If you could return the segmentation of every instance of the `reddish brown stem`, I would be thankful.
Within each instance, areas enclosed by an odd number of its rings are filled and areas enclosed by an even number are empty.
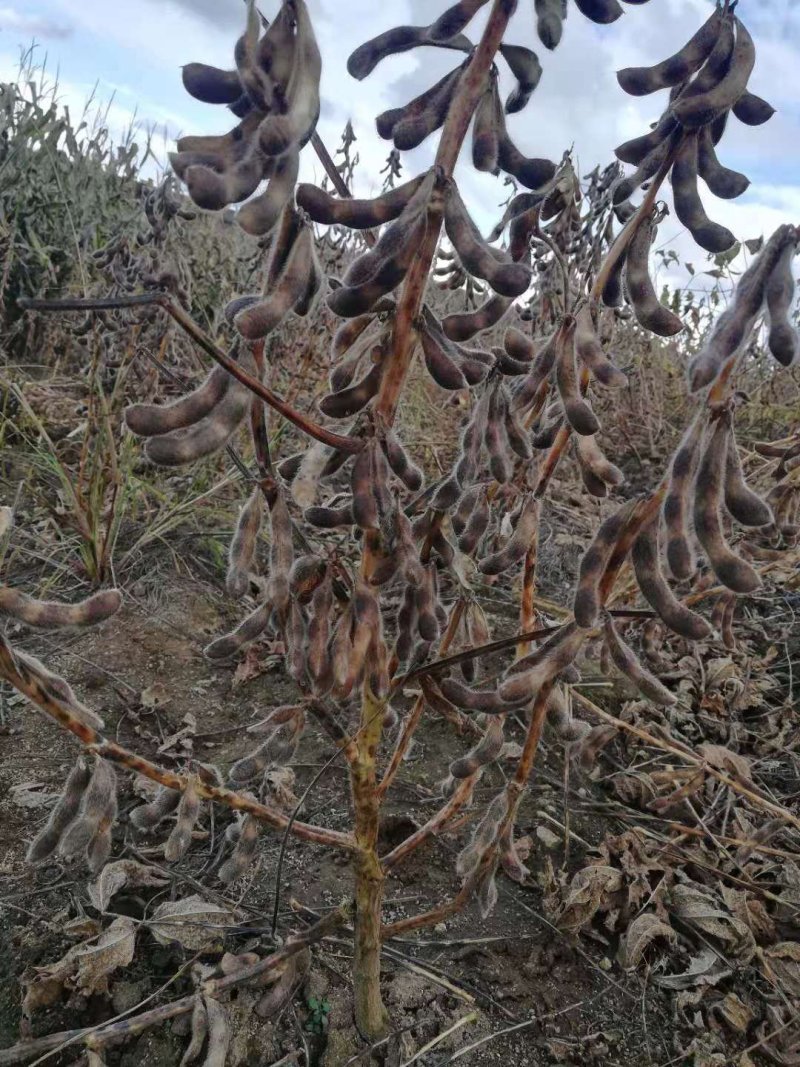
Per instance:
[[[109,740],[92,727],[78,719],[62,701],[27,668],[20,665],[5,638],[0,634],[0,675],[63,728],[72,733],[90,750],[103,758],[121,765],[170,789],[184,792],[190,781],[186,776],[173,773]],[[201,797],[217,801],[232,809],[246,812],[275,829],[284,829],[289,823],[288,816],[235,791],[194,780],[194,787]],[[295,822],[291,831],[298,837],[310,842],[353,852],[357,846],[351,835],[303,823]]]
[[[169,295],[162,293],[146,293],[127,296],[96,299],[68,298],[55,300],[22,298],[17,302],[22,309],[43,311],[98,310],[108,310],[151,305],[161,307],[212,359],[257,396],[308,435],[340,451],[351,453],[360,452],[364,441],[340,435],[326,429],[293,408],[279,396],[245,371],[213,342],[180,306]]]
[[[421,845],[450,821],[468,801],[472,793],[474,784],[472,778],[467,778],[460,781],[453,794],[442,808],[437,812],[421,827],[402,842],[383,858],[381,862],[383,869],[387,873],[409,854]]]
[[[391,351],[383,377],[375,409],[379,418],[388,426],[392,423],[414,351],[413,324],[419,314],[441,229],[442,218],[440,208],[434,208],[428,212],[428,225],[424,238],[408,273],[394,320]],[[494,0],[485,30],[461,78],[444,126],[435,161],[446,177],[452,176],[472,116],[485,87],[486,78],[516,5],[516,0]]]
[[[424,710],[425,704],[424,694],[420,694],[416,699],[412,709],[407,717],[395,747],[388,767],[380,783],[377,787],[377,796],[382,798],[392,783],[401,764]],[[440,644],[439,653],[445,653],[451,645],[460,624],[465,608],[465,602],[462,600],[457,604],[452,613]]]

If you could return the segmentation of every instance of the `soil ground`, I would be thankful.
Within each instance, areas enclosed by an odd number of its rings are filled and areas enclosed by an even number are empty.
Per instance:
[[[460,1056],[460,1063],[656,1065],[690,1061],[680,1055],[696,1035],[677,1025],[673,998],[649,981],[646,968],[626,974],[614,962],[615,942],[596,931],[577,940],[560,932],[546,917],[543,897],[549,869],[579,870],[591,846],[625,826],[593,810],[593,795],[603,795],[588,779],[565,781],[563,747],[550,744],[537,768],[519,820],[519,834],[532,838],[531,877],[524,886],[499,878],[500,904],[486,922],[470,911],[434,928],[389,944],[384,961],[385,998],[391,1014],[393,1039],[370,1055],[350,1024],[349,941],[346,932],[315,949],[311,975],[301,995],[277,1022],[261,1022],[252,1012],[252,995],[242,991],[232,1007],[235,1033],[232,1064],[292,1063],[306,1044],[313,1061],[330,1067],[377,1062],[401,1064],[452,1026],[454,1032],[415,1062],[443,1065],[460,1049],[488,1040]],[[265,655],[262,675],[232,689],[232,668],[212,667],[202,655],[203,646],[237,618],[214,586],[175,579],[132,590],[121,613],[96,631],[25,644],[69,676],[79,694],[105,717],[110,737],[174,765],[186,749],[168,740],[194,719],[188,740],[195,758],[224,768],[243,753],[242,725],[293,697],[293,685]],[[85,875],[51,862],[33,872],[24,862],[25,848],[47,811],[19,805],[20,792],[57,793],[76,754],[76,743],[19,700],[6,700],[0,750],[0,1048],[18,1040],[21,976],[58,958],[74,943],[64,932],[65,922],[93,912],[86,900]],[[167,872],[165,888],[119,894],[109,911],[143,917],[164,899],[197,891],[237,905],[241,928],[225,937],[230,952],[268,945],[280,835],[265,832],[260,840],[257,866],[243,882],[224,888],[213,876],[227,814],[206,820],[189,855]],[[441,719],[424,721],[412,757],[404,766],[387,808],[384,851],[441,804],[432,785],[470,744]],[[159,946],[144,931],[143,951],[111,986],[111,1000],[98,996],[35,1014],[33,1035],[99,1022],[155,993],[190,956],[178,946]],[[284,934],[308,909],[320,913],[350,897],[351,873],[338,856],[290,839],[281,876],[280,931]],[[454,860],[470,820],[431,841],[398,868],[387,884],[386,915],[390,921],[435,905],[458,890]],[[175,1023],[146,1033],[107,1053],[108,1064],[177,1065],[186,1043],[185,1027]],[[335,762],[312,789],[302,814],[306,820],[337,829],[349,826],[349,799],[344,771]],[[164,867],[157,839],[136,837],[123,815],[139,800],[126,780],[114,853]],[[323,737],[308,729],[294,766],[297,796],[330,756]],[[476,795],[477,806],[502,784],[502,762],[485,776]],[[61,1053],[50,1062],[75,1062],[74,1053]],[[571,809],[565,831],[565,786]],[[165,996],[175,996],[187,984],[179,982]],[[509,739],[520,740],[521,729],[512,726]]]

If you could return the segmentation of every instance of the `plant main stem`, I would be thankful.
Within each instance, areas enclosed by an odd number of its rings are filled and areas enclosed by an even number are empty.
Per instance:
[[[357,757],[349,764],[355,811],[355,834],[358,850],[354,860],[356,901],[354,979],[355,1024],[367,1040],[377,1041],[387,1033],[388,1015],[381,999],[380,978],[381,914],[384,878],[377,851],[381,795],[378,791],[376,757],[381,734],[383,711],[365,681]],[[378,421],[391,426],[415,348],[414,323],[420,311],[441,228],[441,208],[428,210],[428,228],[418,253],[408,273],[395,318],[391,352],[374,409]],[[485,86],[488,73],[516,5],[516,0],[494,0],[487,26],[463,74],[443,128],[435,164],[447,178],[452,176],[469,124]]]
[[[354,857],[356,914],[354,928],[354,1011],[356,1025],[362,1036],[371,1041],[380,1040],[388,1031],[388,1015],[381,998],[380,979],[381,913],[384,888],[384,876],[377,852],[380,800],[377,791],[376,757],[381,735],[384,706],[372,694],[369,684],[365,682],[362,702],[361,721],[355,758],[350,765],[355,814],[355,836],[358,850]]]

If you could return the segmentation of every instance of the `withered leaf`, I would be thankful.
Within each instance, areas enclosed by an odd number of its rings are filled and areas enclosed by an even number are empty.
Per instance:
[[[225,928],[234,925],[235,920],[232,911],[206,901],[200,895],[193,895],[178,901],[167,901],[154,910],[151,933],[160,944],[178,942],[189,951],[200,951],[213,945],[221,940]]]
[[[800,942],[781,942],[759,951],[759,956],[762,969],[767,978],[775,982],[783,991],[788,996],[792,998],[800,998]]]
[[[108,992],[108,978],[116,969],[129,965],[134,956],[136,926],[130,918],[120,916],[96,939],[73,947],[59,960],[47,966],[36,968],[32,977],[23,980],[25,991],[23,1002],[23,1013],[27,1018],[36,1009],[53,1005],[67,990],[78,990],[87,995]]]
[[[77,961],[76,987],[84,993],[107,992],[107,977],[116,969],[127,966],[134,957],[136,925],[129,917],[118,916],[95,943],[78,946],[72,950],[73,959]]]
[[[676,884],[670,891],[670,898],[676,915],[686,923],[706,936],[721,942],[726,956],[731,956],[743,964],[748,963],[755,955],[756,945],[752,930],[741,920],[731,915],[711,893],[693,883]]]
[[[88,895],[94,907],[101,912],[106,910],[110,901],[117,892],[126,887],[155,887],[167,884],[167,880],[163,878],[155,868],[149,867],[131,859],[122,859],[108,864],[102,869],[97,879],[88,885]]]
[[[673,990],[685,990],[705,986],[713,986],[732,973],[731,968],[727,967],[716,952],[710,948],[703,948],[696,957],[692,958],[686,971],[676,975],[651,975],[651,980],[661,987]]]
[[[720,1003],[714,1006],[714,1013],[726,1026],[735,1032],[742,1035],[746,1033],[753,1021],[753,1013],[737,994],[729,991]]]
[[[646,950],[653,941],[658,938],[665,938],[673,945],[677,939],[677,934],[670,926],[651,913],[644,913],[633,920],[621,942],[618,957],[620,965],[625,969],[633,969],[640,963]]]
[[[620,871],[611,867],[600,865],[587,867],[577,872],[573,878],[559,918],[559,926],[564,929],[576,931],[590,922],[599,909],[607,910],[611,905],[610,897],[622,888],[622,875]]]
[[[746,782],[751,782],[750,762],[747,758],[734,752],[722,745],[706,743],[698,746],[698,752],[706,760],[709,765],[717,770],[738,778]]]

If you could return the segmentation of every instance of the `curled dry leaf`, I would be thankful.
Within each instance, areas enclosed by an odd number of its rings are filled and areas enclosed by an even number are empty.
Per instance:
[[[672,975],[656,974],[651,975],[651,980],[661,987],[675,991],[681,991],[706,986],[713,986],[732,973],[731,968],[725,965],[718,952],[709,947],[703,947],[697,955],[691,959],[688,967],[684,972]]]
[[[28,1018],[35,1010],[55,1004],[66,991],[77,991],[85,995],[104,994],[108,992],[108,979],[113,972],[130,964],[134,956],[136,924],[128,917],[120,916],[114,920],[98,938],[72,947],[61,960],[47,966],[36,968],[32,977],[23,979],[24,994],[23,1013]]]
[[[621,872],[614,868],[602,865],[593,865],[578,871],[573,878],[558,921],[559,926],[566,930],[577,931],[589,923],[598,911],[607,910],[611,907],[611,897],[622,888],[623,881]]]
[[[734,959],[743,964],[750,962],[756,951],[756,945],[752,930],[743,922],[729,913],[710,890],[693,883],[685,883],[674,886],[669,893],[676,917],[705,937],[714,939],[722,945],[727,958]]]
[[[717,770],[732,776],[746,783],[752,783],[749,759],[732,751],[725,746],[714,744],[700,744],[697,752],[706,760],[709,765]]]
[[[131,859],[122,859],[105,865],[96,880],[88,885],[88,894],[92,904],[99,911],[105,911],[114,895],[124,888],[157,887],[167,884],[167,880],[163,878],[155,868],[149,867]]]
[[[790,998],[800,998],[800,943],[793,941],[785,941],[760,950],[758,954],[761,968],[768,980],[775,982],[782,991]]]
[[[165,945],[176,942],[189,951],[201,951],[219,942],[226,927],[234,925],[235,920],[232,911],[206,901],[201,896],[196,894],[178,901],[169,901],[162,904],[154,911],[150,928],[153,936],[161,944]]]
[[[647,948],[658,938],[666,938],[671,945],[677,941],[677,934],[670,926],[651,913],[645,913],[638,916],[630,925],[621,942],[618,957],[620,965],[626,970],[635,968],[641,961]]]

